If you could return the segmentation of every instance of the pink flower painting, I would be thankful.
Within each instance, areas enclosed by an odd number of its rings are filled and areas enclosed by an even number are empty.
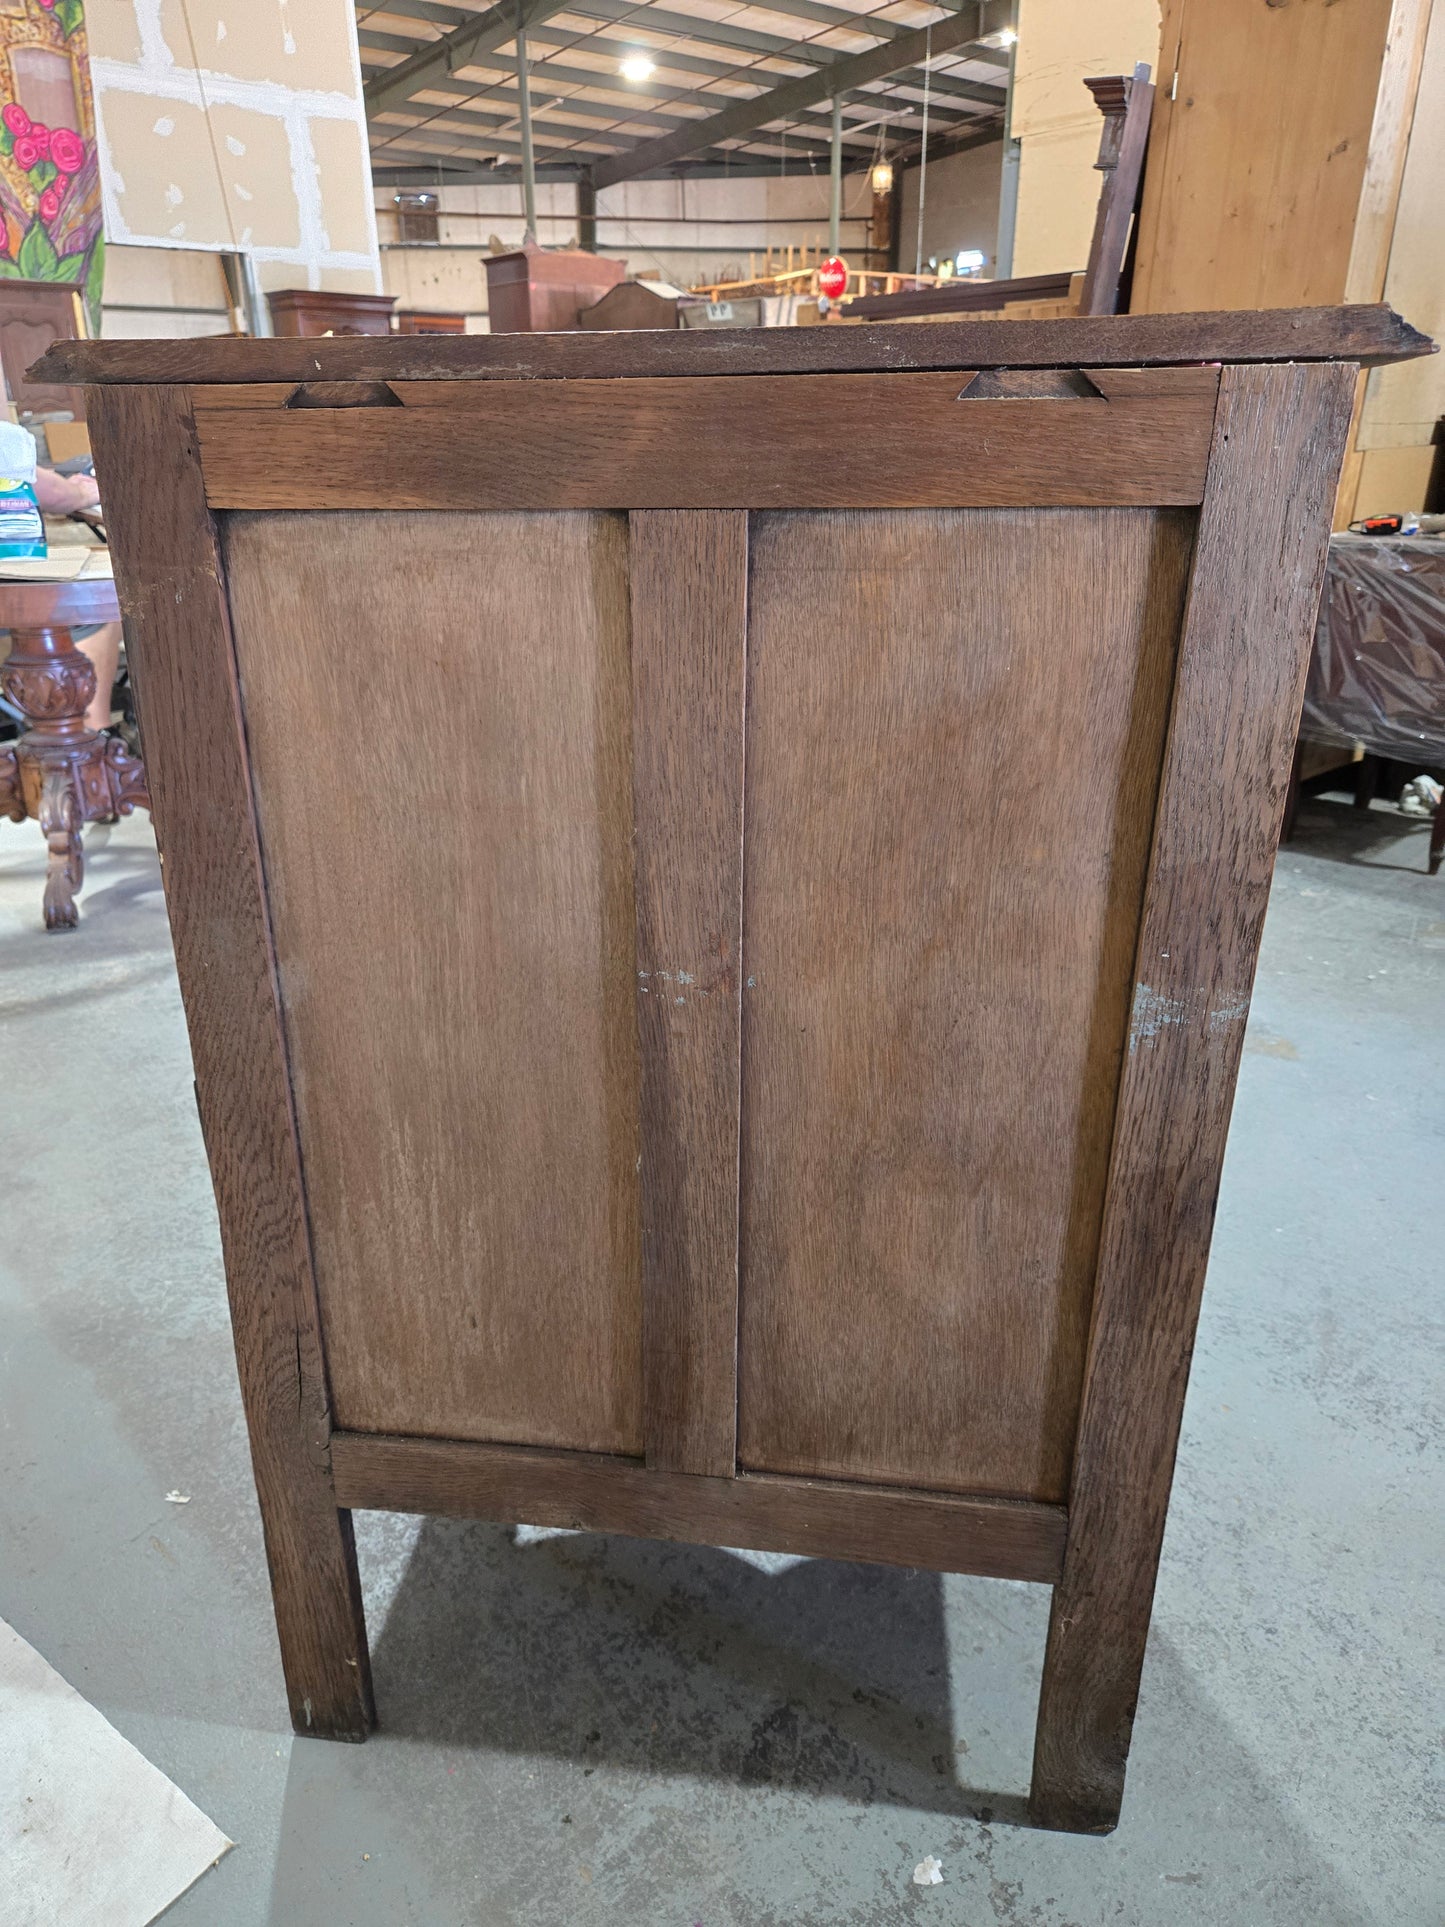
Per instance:
[[[16,84],[8,59],[12,46],[34,46],[38,29],[45,45],[69,60],[79,126],[51,126],[18,100],[0,100],[0,277],[76,284],[82,293],[93,329],[99,326],[104,250],[100,205],[100,182],[92,128],[91,92],[85,38],[85,0],[40,0],[37,8],[0,0],[0,89]]]
[[[85,144],[79,136],[69,128],[60,127],[49,131],[48,149],[50,158],[62,174],[73,175],[79,171],[85,156]]]

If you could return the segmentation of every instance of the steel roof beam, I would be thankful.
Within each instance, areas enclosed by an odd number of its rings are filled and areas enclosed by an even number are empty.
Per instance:
[[[661,66],[709,78],[761,81],[773,76],[752,66],[742,67],[649,42],[645,45]],[[769,49],[759,57],[805,68],[825,66],[849,56],[814,43],[774,40],[769,36],[756,36],[769,40]],[[979,104],[1002,106],[1006,90],[935,71],[930,76],[931,92],[973,100],[986,96]],[[648,8],[645,18],[648,33],[682,34],[695,42],[707,43],[706,22],[691,16],[664,15],[669,24],[660,28],[656,9]],[[368,25],[359,28],[360,45],[410,55],[416,52],[416,42]],[[529,43],[572,49],[579,44],[578,36],[566,27],[547,24],[528,28]],[[954,50],[973,60],[994,59],[993,51],[977,45]],[[612,49],[619,43],[600,35],[583,37],[583,43]],[[911,80],[903,73],[893,77],[894,84],[922,85],[921,71]],[[393,0],[391,10],[409,13],[424,0],[408,0],[405,8]],[[716,97],[708,97],[708,105],[716,105]],[[644,16],[633,14],[641,26]],[[613,24],[610,13],[603,25]]]
[[[415,51],[398,65],[365,81],[363,90],[367,114],[377,114],[396,107],[426,87],[431,79],[446,76],[514,38],[519,27],[526,28],[563,9],[564,0],[499,0],[497,4]]]
[[[647,105],[627,116],[671,128],[685,117],[670,110],[686,104],[714,112],[736,98],[751,96],[727,96],[694,89],[669,89],[665,83],[633,83],[585,68],[560,65],[553,57],[533,58],[530,70],[534,85],[574,85],[590,88],[629,103],[635,96]],[[477,63],[503,76],[480,87],[460,78],[429,81],[426,92],[450,94],[460,100],[476,100],[515,83],[508,72],[512,64],[508,56],[500,55]],[[888,98],[854,89],[845,98],[870,107]],[[751,70],[721,69],[726,76],[749,74]],[[962,111],[944,102],[940,112],[955,113]],[[529,46],[541,36],[529,32]],[[425,103],[417,103],[415,111],[421,111]],[[379,42],[384,36],[371,36]]]
[[[593,175],[599,188],[662,167],[723,140],[742,137],[773,122],[794,120],[799,113],[850,88],[883,79],[933,54],[942,54],[978,36],[990,11],[1007,12],[1005,0],[990,0],[973,14],[955,15],[928,28],[915,29],[865,53],[833,63],[818,73],[778,85],[750,101],[736,101],[719,113],[639,144],[626,153],[599,164]]]

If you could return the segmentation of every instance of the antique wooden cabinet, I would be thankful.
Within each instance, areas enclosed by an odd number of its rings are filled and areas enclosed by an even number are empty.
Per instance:
[[[268,292],[267,300],[276,337],[382,336],[390,332],[395,296],[301,289],[291,289]]]
[[[578,327],[578,314],[624,280],[626,261],[603,257],[584,249],[544,249],[528,238],[520,249],[486,257],[490,332],[537,332]]]
[[[1430,346],[1383,309],[798,330],[56,346],[46,377],[88,383],[211,1162],[291,1708],[299,1731],[361,1739],[374,1717],[349,1509],[375,1507],[549,1523],[1006,1576],[1054,1586],[1032,1803],[1045,1824],[1103,1830],[1116,1820],[1229,1111],[1357,367]]]

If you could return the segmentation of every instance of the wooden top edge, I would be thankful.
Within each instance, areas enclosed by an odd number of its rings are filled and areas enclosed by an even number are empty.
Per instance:
[[[917,371],[932,369],[1087,365],[1099,367],[1211,362],[1348,361],[1370,366],[1436,353],[1436,344],[1383,304],[1337,307],[940,323],[890,323],[837,327],[475,335],[255,339],[242,337],[56,342],[28,373],[35,381],[80,384],[136,383],[173,384],[311,380],[641,378],[662,376]]]

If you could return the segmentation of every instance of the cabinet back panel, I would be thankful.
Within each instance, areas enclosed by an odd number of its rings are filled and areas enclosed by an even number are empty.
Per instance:
[[[752,526],[745,794],[739,1457],[745,1467],[1060,1500],[1066,1493],[1138,923],[1195,515],[1174,509],[796,512],[755,515]]]
[[[222,517],[237,656],[270,899],[336,1423],[348,1428],[636,1453],[641,1449],[641,1364],[626,518],[604,513],[286,513]]]

